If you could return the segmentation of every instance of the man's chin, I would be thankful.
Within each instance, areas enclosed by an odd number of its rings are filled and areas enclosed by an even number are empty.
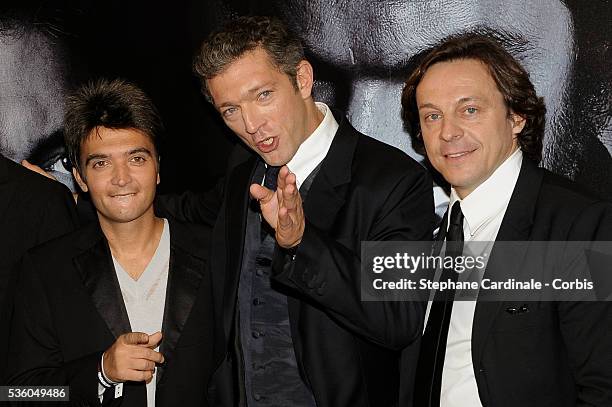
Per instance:
[[[146,212],[140,211],[133,209],[134,210],[111,211],[106,211],[102,214],[99,210],[98,213],[101,221],[103,221],[108,224],[127,224],[141,220],[145,216]]]

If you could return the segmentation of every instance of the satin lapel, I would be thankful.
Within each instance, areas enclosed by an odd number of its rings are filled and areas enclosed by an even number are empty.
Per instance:
[[[196,299],[205,268],[205,261],[190,254],[182,249],[171,244],[171,248],[168,283],[167,287],[163,323],[162,328],[163,338],[160,350],[167,360],[171,360],[184,327]],[[157,381],[160,381],[165,371],[164,366],[158,367]]]
[[[100,232],[100,238],[92,247],[73,259],[74,264],[81,275],[84,286],[91,298],[98,312],[107,325],[109,329],[116,338],[124,333],[131,332],[131,327],[115,271],[110,250],[106,241]]]
[[[538,170],[536,165],[524,157],[519,177],[497,235],[496,241],[513,241],[520,242],[529,240],[530,232],[532,227],[536,204],[541,186],[543,177],[542,172]],[[472,355],[474,369],[478,368],[482,359],[485,343],[496,317],[503,307],[504,302],[479,301],[476,306],[472,335]],[[484,277],[500,278],[495,275],[495,271],[502,269],[502,265],[497,265],[496,247],[494,244]],[[526,251],[526,245],[517,245],[513,265],[516,268],[520,267]],[[503,268],[508,269],[508,264],[504,264]]]
[[[344,205],[349,188],[351,177],[353,159],[358,140],[358,133],[341,113],[333,111],[334,117],[338,120],[339,126],[331,146],[321,165],[319,172],[314,179],[304,203],[304,211],[308,222],[323,230],[329,230],[335,221],[337,213]]]
[[[250,199],[249,190],[250,184],[256,165],[256,158],[254,157],[235,168],[231,175],[226,200],[225,218],[226,224],[226,254],[227,266],[222,276],[226,279],[221,285],[217,284],[216,287],[224,286],[223,299],[223,320],[226,339],[232,327],[235,309],[238,283],[242,261],[246,228],[247,210]],[[220,278],[219,274],[213,277]]]

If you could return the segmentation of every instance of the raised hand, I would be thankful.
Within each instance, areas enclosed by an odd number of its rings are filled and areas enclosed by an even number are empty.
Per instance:
[[[297,186],[295,174],[291,173],[287,167],[283,166],[279,173],[277,181],[277,190],[273,191],[258,184],[251,184],[250,191],[252,197],[260,202],[261,210],[264,219],[274,228],[276,241],[281,247],[288,248],[297,246],[301,241],[304,231],[305,225],[305,221],[301,197]]]
[[[148,382],[152,379],[156,364],[163,363],[164,359],[162,354],[153,350],[157,347],[162,338],[161,332],[157,332],[151,335],[140,332],[133,332],[120,335],[110,348],[104,352],[104,373],[108,379],[114,382],[136,381],[137,382],[143,381]]]

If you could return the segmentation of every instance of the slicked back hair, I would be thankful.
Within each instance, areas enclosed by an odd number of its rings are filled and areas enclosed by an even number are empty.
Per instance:
[[[297,92],[297,65],[305,58],[303,45],[299,37],[292,31],[278,18],[265,16],[251,16],[249,17],[240,17],[227,23],[223,28],[210,34],[201,46],[194,60],[194,70],[201,82],[202,90],[206,98],[212,102],[207,86],[206,81],[221,73],[232,63],[241,57],[247,52],[262,48],[268,55],[272,63],[282,72],[288,75]]]
[[[429,68],[437,63],[468,59],[479,61],[485,65],[503,97],[505,104],[509,111],[526,119],[524,129],[518,134],[517,141],[524,155],[536,162],[540,162],[542,154],[546,110],[543,98],[537,96],[534,86],[530,80],[529,75],[522,65],[495,40],[488,36],[474,33],[469,33],[450,36],[426,54],[407,79],[402,94],[402,116],[405,128],[411,136],[413,149],[421,154],[426,154],[422,137],[415,91]]]
[[[163,131],[162,121],[153,103],[145,93],[138,87],[126,81],[119,79],[110,80],[102,79],[82,86],[72,95],[67,99],[64,134],[68,156],[73,165],[81,174],[80,157],[81,147],[86,140],[95,134],[96,129],[102,127],[110,129],[132,129],[140,131],[151,139],[158,155],[158,144]]]

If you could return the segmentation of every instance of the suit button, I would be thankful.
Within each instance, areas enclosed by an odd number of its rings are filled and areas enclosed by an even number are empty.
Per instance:
[[[256,393],[256,395],[255,393],[253,397],[256,401],[260,401],[262,397],[260,396],[262,395]]]
[[[253,299],[253,305],[257,306],[262,304],[265,303],[258,298],[254,298],[256,299]]]
[[[259,278],[260,277],[264,275],[264,271],[262,269],[258,269],[256,270],[256,274]]]
[[[260,338],[260,337],[265,335],[266,334],[262,331],[259,331],[256,330],[252,331],[252,337],[256,339]]]

